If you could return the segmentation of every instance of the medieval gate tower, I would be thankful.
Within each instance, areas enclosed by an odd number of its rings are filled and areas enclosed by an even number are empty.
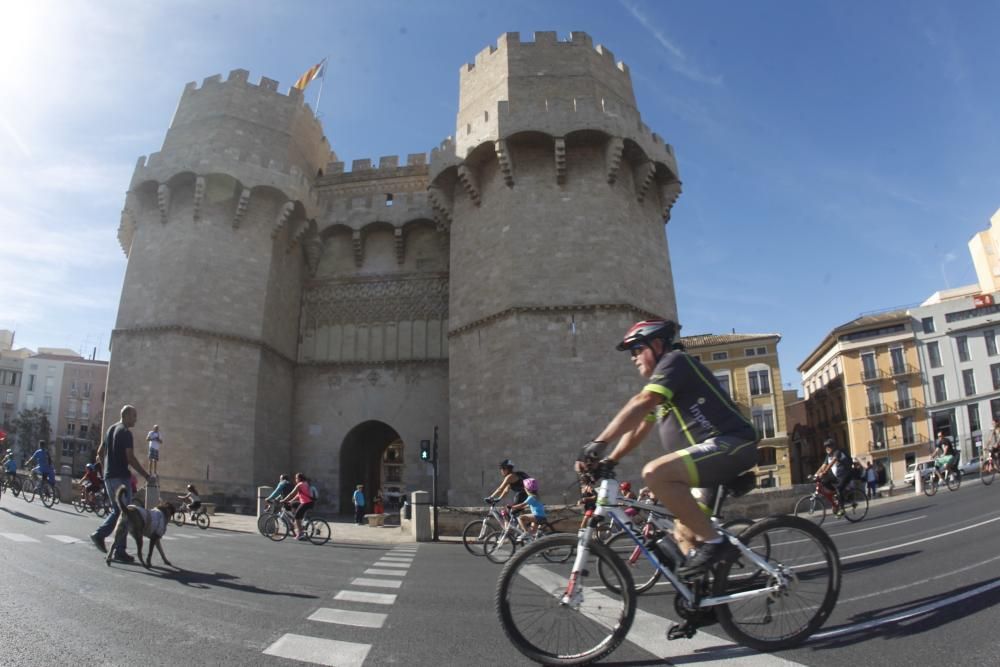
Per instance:
[[[429,468],[419,461],[419,444],[438,430],[444,503],[469,504],[496,486],[498,460],[508,457],[541,480],[548,502],[558,502],[571,477],[572,456],[640,385],[632,366],[612,347],[631,322],[652,315],[677,317],[664,227],[681,189],[673,150],[641,122],[627,67],[583,32],[559,42],[555,33],[539,32],[531,43],[510,32],[462,68],[456,134],[427,155],[355,160],[349,172],[330,149],[321,127],[297,90],[281,95],[272,79],[251,85],[244,69],[186,86],[161,151],[139,161],[128,192],[118,237],[129,261],[111,350],[105,421],[112,424],[124,402],[140,408],[139,432],[156,422],[165,434],[161,474],[167,487],[194,480],[202,491],[245,496],[283,471],[303,470],[317,481],[326,499],[343,505],[356,482],[403,490],[429,489]],[[625,473],[636,473],[642,456],[635,456]]]

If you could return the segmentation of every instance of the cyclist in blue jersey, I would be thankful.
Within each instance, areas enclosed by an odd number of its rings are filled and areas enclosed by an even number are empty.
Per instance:
[[[677,518],[675,538],[688,555],[676,572],[685,577],[706,570],[736,551],[715,529],[692,495],[691,488],[713,487],[730,481],[757,463],[757,435],[752,425],[707,368],[683,350],[683,346],[676,342],[677,323],[667,320],[640,321],[631,327],[617,346],[618,351],[628,351],[640,375],[647,379],[647,384],[618,413],[596,438],[582,449],[580,460],[611,467],[639,444],[655,426],[668,453],[647,463],[642,472],[644,482],[656,496]],[[611,441],[618,441],[610,454],[604,455]]]
[[[38,448],[24,464],[26,469],[32,461],[37,465],[31,471],[37,473],[51,485],[55,485],[55,478],[50,456],[49,456],[45,440],[40,440],[38,444]]]

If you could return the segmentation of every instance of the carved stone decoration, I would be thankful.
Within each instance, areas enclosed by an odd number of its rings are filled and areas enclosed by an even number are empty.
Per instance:
[[[124,253],[128,257],[130,250],[132,241],[137,225],[134,213],[130,208],[126,206],[121,213],[120,225],[118,231],[118,238]]]
[[[662,210],[665,225],[670,219],[672,207],[680,195],[682,190],[681,183],[678,179],[660,185],[660,191]]]
[[[355,263],[358,268],[362,267],[363,259],[363,238],[360,230],[352,230],[352,244]]]
[[[251,192],[249,188],[244,188],[240,194],[238,199],[236,208],[232,223],[232,227],[235,229],[239,227],[248,207]]]
[[[318,229],[317,224],[315,220],[310,220],[302,219],[297,226],[292,234],[289,235],[288,244],[285,252],[289,252],[297,245],[298,245],[307,234]]]
[[[477,179],[475,173],[466,164],[462,164],[457,167],[457,175],[465,191],[476,206],[480,206],[480,192]]]
[[[449,293],[448,278],[436,276],[424,278],[328,281],[308,287],[302,294],[304,318],[307,327],[343,324],[357,324],[422,320],[445,320],[448,316]]]
[[[197,176],[195,182],[193,200],[193,212],[192,217],[195,222],[199,221],[201,217],[201,209],[204,198],[206,183],[204,176]]]
[[[505,184],[509,187],[514,187],[513,168],[508,145],[506,140],[497,140],[494,145],[495,151]]]
[[[624,144],[622,137],[612,137],[609,141],[606,148],[606,156],[607,182],[612,185],[616,182],[623,154]]]
[[[318,269],[323,249],[323,243],[318,234],[309,236],[303,244],[303,250],[308,272],[310,277],[315,277]]]
[[[643,163],[636,168],[636,197],[639,202],[643,202],[650,186],[655,176],[656,165],[651,160]]]
[[[443,231],[449,229],[452,222],[452,203],[439,186],[431,184],[427,189],[428,199],[431,205],[437,225],[438,230]]]
[[[566,150],[565,139],[561,137],[557,137],[554,141],[554,152],[556,172],[556,182],[561,185],[565,183],[566,179]]]
[[[160,184],[157,190],[157,199],[161,222],[162,224],[166,224],[168,217],[170,203],[171,191],[168,185],[164,184]]]
[[[273,228],[271,235],[272,238],[276,238],[277,236],[287,223],[295,208],[294,202],[288,201],[280,209]]]
[[[394,230],[394,236],[396,257],[398,265],[403,265],[405,257],[405,246],[403,232],[402,228],[396,227]]]

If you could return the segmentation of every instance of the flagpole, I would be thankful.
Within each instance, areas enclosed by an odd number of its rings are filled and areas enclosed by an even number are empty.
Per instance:
[[[316,107],[315,114],[317,119],[321,118],[320,107],[320,102],[325,82],[325,74],[326,64],[328,57],[323,60],[321,67],[321,74],[320,72],[321,83],[317,94],[316,103],[315,101]]]

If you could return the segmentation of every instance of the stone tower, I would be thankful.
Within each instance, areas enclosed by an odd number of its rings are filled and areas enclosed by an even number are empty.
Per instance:
[[[316,209],[313,179],[332,157],[321,127],[297,90],[279,95],[276,82],[263,77],[257,86],[248,82],[248,71],[235,69],[224,82],[217,76],[186,86],[160,152],[138,161],[126,199],[118,236],[128,262],[112,346],[104,424],[117,422],[120,405],[131,402],[140,408],[139,430],[158,422],[164,429],[163,470],[174,479],[196,481],[213,490],[247,495],[251,483],[272,478],[276,470],[288,470],[292,447],[291,422],[301,294],[306,259],[298,241],[311,231]],[[138,449],[145,431],[136,435]]]
[[[449,378],[450,406],[450,502],[470,501],[481,492],[481,478],[496,479],[498,461],[510,455],[520,468],[547,481],[542,495],[555,503],[569,481],[573,457],[582,444],[594,436],[624,400],[641,386],[630,364],[612,346],[631,322],[651,316],[677,317],[664,223],[681,189],[673,149],[643,124],[637,110],[628,68],[582,32],[561,43],[552,32],[537,32],[534,42],[522,41],[517,33],[508,33],[461,69],[456,134],[432,154],[429,192],[439,220],[450,229]],[[637,472],[640,456],[634,456],[625,474]]]

